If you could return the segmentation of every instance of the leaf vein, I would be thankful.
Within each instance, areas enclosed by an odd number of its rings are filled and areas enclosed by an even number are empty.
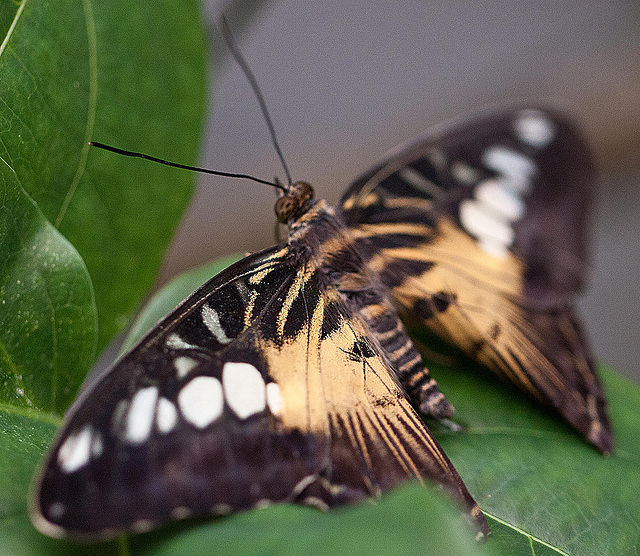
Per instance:
[[[53,425],[57,427],[60,427],[62,423],[62,418],[55,414],[42,411],[30,408],[22,407],[17,406],[2,402],[0,402],[0,411],[3,411],[8,414],[17,415],[29,418]]]
[[[22,126],[29,135],[34,141],[37,146],[41,146],[40,145],[36,138],[33,134],[30,128],[24,122],[20,116],[4,99],[0,97],[0,100],[9,113],[16,118],[16,119]],[[15,172],[11,166],[7,162],[3,160],[7,165],[11,167],[12,171]]]
[[[97,52],[97,37],[91,0],[83,0],[82,2],[85,19],[89,52],[89,97],[86,122],[84,143],[81,151],[77,169],[68,191],[64,199],[54,224],[57,229],[60,226],[86,167],[89,149],[89,142],[92,138],[95,120],[97,105],[98,75]]]
[[[23,0],[17,10],[11,25],[0,47],[0,58],[1,58],[20,18],[23,12],[27,0]]]
[[[516,532],[525,536],[530,540],[530,544],[533,540],[534,541],[550,549],[555,551],[563,556],[570,556],[570,554],[558,548],[553,546],[545,541],[506,521],[487,511],[483,509],[483,513],[487,516],[501,524],[516,531]]]

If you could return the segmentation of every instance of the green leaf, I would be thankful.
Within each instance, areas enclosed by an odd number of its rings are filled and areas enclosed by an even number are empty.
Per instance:
[[[119,0],[38,2],[23,0],[4,3],[0,10],[0,28],[6,33],[0,49],[0,66],[3,78],[0,83],[0,157],[13,169],[25,191],[35,200],[45,217],[78,249],[92,277],[99,320],[98,351],[125,325],[155,278],[165,249],[191,194],[194,175],[89,149],[87,142],[91,139],[174,159],[187,164],[194,162],[198,151],[205,95],[204,38],[197,0],[144,2]]]
[[[70,546],[37,534],[26,514],[27,489],[36,461],[42,456],[62,412],[66,410],[98,350],[125,325],[155,277],[161,258],[191,193],[194,175],[91,150],[87,142],[92,139],[193,163],[198,151],[205,95],[204,38],[197,0],[145,2],[117,0],[48,2],[20,0],[0,5],[0,202],[0,535],[0,552],[10,554],[67,554]],[[105,554],[105,548],[74,549],[73,553]]]
[[[19,412],[3,407],[0,411],[0,429],[3,442],[0,446],[0,519],[4,520],[19,513],[24,512],[24,486],[29,484],[31,477],[31,471],[48,445],[56,429],[56,425],[47,414],[42,414],[33,410],[23,410]]]
[[[450,369],[431,363],[430,368],[449,399],[456,407],[455,419],[466,428],[457,434],[437,423],[428,423],[488,518],[492,531],[486,545],[501,554],[555,555],[560,554],[591,555],[632,553],[640,543],[640,505],[636,502],[640,491],[640,388],[606,368],[600,369],[610,404],[617,444],[612,456],[601,456],[556,416],[531,401],[510,385],[500,381],[489,372],[469,365],[459,365]],[[184,275],[170,283],[158,293],[138,318],[130,343],[136,341],[157,322],[162,313],[167,313],[204,281],[240,257],[223,259]],[[200,536],[216,535],[206,527],[183,532],[185,536],[194,536],[194,544]],[[294,533],[276,529],[284,539],[280,548],[296,542]],[[421,503],[417,498],[406,506],[417,513]],[[271,539],[265,538],[260,546],[262,550],[269,550]],[[261,519],[258,512],[254,520],[248,530],[258,527]],[[292,531],[301,531],[293,524]]]
[[[61,413],[71,402],[94,355],[96,319],[95,307],[89,275],[83,261],[76,250],[45,218],[21,186],[11,168],[0,160],[0,285],[0,403]]]

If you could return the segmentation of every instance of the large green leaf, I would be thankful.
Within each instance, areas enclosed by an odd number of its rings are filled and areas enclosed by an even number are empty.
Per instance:
[[[60,413],[69,405],[82,379],[82,371],[90,365],[94,353],[96,320],[95,307],[90,279],[84,263],[76,250],[46,219],[21,186],[13,171],[4,161],[0,163],[0,404],[29,408],[37,408]]]
[[[449,399],[456,407],[456,420],[466,428],[458,434],[435,423],[429,424],[476,499],[487,514],[493,532],[486,545],[501,554],[574,554],[579,555],[632,554],[640,544],[640,506],[636,503],[640,490],[640,388],[607,368],[600,369],[610,403],[617,444],[613,455],[602,456],[580,438],[556,416],[530,401],[510,385],[500,381],[488,372],[466,363],[447,368],[432,364],[431,369]],[[131,344],[206,279],[236,259],[228,258],[181,276],[161,290],[141,314],[132,333]],[[205,528],[183,532],[197,544],[199,537],[214,538],[215,532]],[[421,507],[416,492],[409,491],[404,502],[415,513]],[[282,523],[277,530],[283,539],[281,547],[297,542]],[[260,515],[256,515],[251,522],[251,528],[262,527]],[[266,538],[256,545],[267,551],[272,539]]]
[[[35,464],[50,440],[61,413],[68,407],[97,351],[125,324],[153,280],[167,244],[190,195],[194,176],[89,150],[90,138],[192,162],[197,154],[205,94],[204,41],[198,2],[91,0],[21,0],[0,4],[0,284],[0,554],[39,554],[67,552],[67,548],[36,533],[26,517],[26,490]]]
[[[186,529],[182,527],[171,531],[133,538],[131,544],[133,554],[158,556],[189,555],[204,556],[214,553],[243,556],[270,554],[289,556],[307,554],[331,556],[345,554],[365,554],[404,556],[414,555],[429,556],[486,556],[500,554],[488,545],[475,542],[473,531],[462,520],[460,513],[432,489],[411,485],[402,488],[386,496],[380,502],[343,508],[324,514],[312,509],[285,505],[245,513],[223,520]]]
[[[0,156],[13,169],[25,191],[35,200],[45,217],[78,249],[92,277],[99,320],[98,350],[123,327],[154,280],[164,252],[191,193],[194,175],[105,153],[90,151],[87,142],[91,139],[177,159],[186,164],[196,160],[205,96],[204,39],[197,0],[171,1],[79,0],[23,1],[3,3],[0,9],[0,27],[5,34],[0,51],[0,140]]]

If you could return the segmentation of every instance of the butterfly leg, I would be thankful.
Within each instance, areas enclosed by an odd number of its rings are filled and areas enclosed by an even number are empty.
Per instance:
[[[416,404],[424,414],[439,419],[451,417],[454,409],[438,388],[437,382],[431,376],[392,305],[386,300],[381,298],[360,308],[360,314],[366,322],[392,365],[399,380],[412,402]]]

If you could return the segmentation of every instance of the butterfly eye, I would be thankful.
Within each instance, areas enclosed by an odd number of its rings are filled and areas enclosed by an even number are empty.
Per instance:
[[[300,210],[308,200],[312,199],[314,192],[312,187],[309,183],[300,181],[295,183],[283,196],[278,199],[275,205],[275,210],[278,221],[282,223],[286,223],[292,218],[299,215]]]
[[[295,198],[290,197],[288,193],[276,200],[275,211],[278,221],[285,225],[291,216],[295,211],[297,207]]]

